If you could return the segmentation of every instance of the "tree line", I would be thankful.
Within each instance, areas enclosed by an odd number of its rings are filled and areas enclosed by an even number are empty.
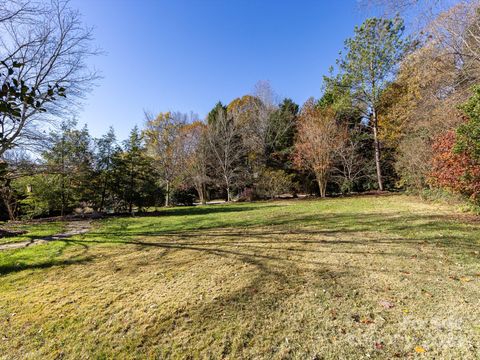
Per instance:
[[[477,1],[467,1],[443,8],[434,8],[425,2],[413,1],[425,5],[416,15],[434,14],[419,31],[408,31],[400,15],[369,18],[354,30],[353,36],[347,39],[335,65],[324,79],[322,95],[300,105],[288,98],[279,99],[268,82],[260,81],[251,93],[238,97],[227,104],[217,103],[203,120],[193,113],[167,112],[156,114],[146,113],[142,127],[134,127],[126,140],[118,142],[113,127],[99,139],[93,138],[86,127],[78,128],[76,121],[63,121],[49,134],[42,133],[37,125],[47,123],[55,117],[65,118],[64,108],[81,97],[97,77],[85,67],[85,56],[92,55],[90,30],[80,26],[78,14],[57,2],[57,15],[49,26],[72,29],[61,38],[69,44],[64,51],[60,43],[58,54],[67,54],[63,64],[52,60],[56,70],[43,82],[34,82],[48,61],[48,50],[56,54],[51,45],[47,51],[31,53],[38,66],[30,69],[28,53],[7,49],[0,64],[0,74],[3,85],[0,95],[2,120],[0,137],[1,157],[0,191],[4,217],[64,215],[80,209],[102,212],[133,212],[161,206],[203,204],[212,199],[246,201],[304,194],[344,194],[378,190],[405,190],[421,193],[439,191],[459,194],[475,204],[480,204],[480,88],[478,84],[480,52],[480,13]],[[31,27],[25,20],[49,15],[52,11],[32,12],[31,3],[14,1],[0,9],[0,24],[9,30],[16,21]],[[42,41],[56,44],[57,38],[46,33]],[[41,46],[36,38],[24,42],[33,48]],[[10,38],[16,34],[5,32],[2,36]],[[47,59],[36,59],[40,53]],[[36,156],[30,156],[34,147]]]

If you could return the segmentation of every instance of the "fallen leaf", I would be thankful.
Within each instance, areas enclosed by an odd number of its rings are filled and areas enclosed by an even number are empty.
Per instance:
[[[335,320],[337,317],[337,311],[335,309],[331,309],[330,311],[332,319],[333,320]]]
[[[415,348],[415,352],[420,353],[424,353],[427,351],[421,346],[416,346]]]
[[[361,323],[366,324],[371,324],[375,322],[372,319],[365,317],[361,319]]]
[[[429,297],[433,297],[433,295],[431,293],[424,289],[421,289],[422,293],[426,296]]]
[[[387,300],[382,300],[378,303],[386,309],[390,309],[394,307],[395,305],[395,304]]]

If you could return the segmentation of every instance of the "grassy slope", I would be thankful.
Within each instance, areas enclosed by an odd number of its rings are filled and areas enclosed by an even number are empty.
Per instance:
[[[445,207],[423,203],[407,196],[389,196],[229,205],[164,210],[162,216],[111,219],[100,222],[91,233],[77,238],[0,254],[0,358],[79,357],[112,357],[233,358],[385,358],[413,356],[474,359],[480,351],[480,223],[466,220]],[[388,309],[380,303],[386,300],[394,306]]]

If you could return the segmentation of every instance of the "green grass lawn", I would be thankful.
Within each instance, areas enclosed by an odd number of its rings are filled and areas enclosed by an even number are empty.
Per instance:
[[[23,223],[19,223],[12,225],[8,223],[0,223],[0,227],[4,228],[8,230],[21,231],[28,231],[24,234],[13,236],[4,237],[0,237],[0,245],[10,243],[28,241],[32,240],[46,237],[54,235],[62,232],[65,228],[65,223],[60,221],[53,222],[41,222]]]
[[[0,359],[72,358],[130,358],[327,359],[394,358],[479,359],[480,348],[480,220],[472,216],[457,213],[447,206],[423,202],[413,197],[396,195],[343,198],[312,201],[283,201],[166,209],[158,216],[113,218],[96,222],[88,234],[25,249],[0,252]]]

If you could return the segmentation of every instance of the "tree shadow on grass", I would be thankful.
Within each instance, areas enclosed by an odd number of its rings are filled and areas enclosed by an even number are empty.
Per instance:
[[[394,243],[389,240],[381,246],[387,246],[379,250],[355,248],[342,248],[343,246],[358,245],[371,245],[368,239],[365,244],[360,240],[351,241],[337,240],[290,241],[282,240],[266,242],[250,241],[239,241],[231,242],[227,240],[223,242],[163,242],[155,241],[147,242],[135,241],[107,241],[120,245],[135,246],[139,252],[152,249],[164,249],[160,258],[170,253],[182,251],[193,251],[199,253],[238,260],[244,263],[254,264],[258,267],[268,262],[283,264],[288,268],[292,269],[298,265],[320,267],[326,270],[333,264],[324,260],[322,256],[317,256],[315,260],[303,258],[308,255],[335,254],[339,256],[350,255],[370,256],[387,258],[392,257],[403,258],[411,261],[412,252],[391,249],[388,251],[388,245]],[[370,272],[390,274],[405,269],[401,268],[396,269],[389,267],[381,268],[369,267]],[[344,264],[346,271],[362,271],[366,268],[361,265]],[[416,258],[424,260],[439,260],[433,255],[414,254]],[[319,245],[322,247],[310,248],[312,247],[294,248],[299,245],[304,246]],[[186,264],[192,261],[197,261],[193,258],[188,257],[182,262]],[[94,243],[106,243],[101,240],[90,240]],[[429,274],[417,271],[417,275],[429,275]],[[275,243],[279,246],[267,246]],[[331,246],[337,246],[333,252]],[[174,266],[181,264],[177,261]]]
[[[228,204],[227,206],[223,205],[212,205],[192,206],[168,208],[164,208],[157,211],[136,213],[133,217],[150,217],[181,216],[189,216],[204,215],[241,212],[263,210],[270,207],[278,207],[278,205],[250,206],[242,204]],[[130,213],[129,214],[114,215],[111,217],[131,217]]]
[[[301,243],[315,243],[361,245],[388,244],[407,245],[424,244],[435,245],[462,251],[479,250],[479,239],[473,236],[477,227],[480,233],[480,226],[456,221],[454,217],[442,215],[408,215],[394,216],[390,214],[368,213],[364,214],[344,213],[330,214],[283,217],[266,219],[264,223],[248,219],[234,224],[221,224],[215,223],[210,226],[204,224],[197,229],[174,230],[170,229],[160,230],[154,226],[150,231],[147,226],[126,233],[125,231],[90,232],[85,241],[113,243],[138,243],[137,239],[141,239],[142,244],[158,240],[155,238],[174,238],[176,242],[189,241],[195,242],[207,239],[224,238],[231,242],[237,242],[244,238],[257,238],[252,243],[264,244],[273,243],[282,243],[282,236],[298,237],[288,242]],[[366,238],[365,233],[377,233],[381,236],[371,238]],[[106,240],[95,240],[96,236],[106,238]],[[319,236],[323,239],[314,239]],[[385,233],[392,237],[384,236]]]
[[[44,269],[59,266],[65,266],[77,264],[83,264],[94,260],[95,256],[88,254],[89,248],[88,244],[80,241],[68,239],[61,240],[52,240],[50,244],[62,244],[54,249],[49,250],[48,244],[27,248],[13,249],[0,254],[3,258],[0,262],[0,276],[27,270]],[[81,249],[82,250],[65,259],[65,250],[73,247]]]
[[[217,224],[197,230],[159,231],[155,229],[148,231],[148,227],[127,233],[121,231],[99,232],[91,231],[83,240],[63,239],[51,242],[62,242],[66,246],[75,245],[84,247],[83,256],[88,250],[88,243],[136,245],[138,249],[159,248],[172,251],[188,250],[205,252],[221,256],[249,257],[258,259],[283,261],[293,254],[314,253],[362,254],[367,255],[410,257],[415,247],[427,245],[445,248],[452,254],[478,258],[479,242],[474,235],[477,226],[456,221],[451,216],[437,215],[399,215],[372,213],[351,213],[321,214],[282,217],[268,219],[268,226],[246,220],[240,224],[223,225]],[[60,260],[63,251],[63,247],[59,255],[39,263],[34,260],[11,262],[0,268],[0,274],[32,268],[43,268],[74,263],[78,260]],[[197,215],[210,211],[210,207],[198,207]],[[259,208],[244,206],[238,206],[237,210],[256,210]],[[267,253],[273,251],[283,253],[280,257]],[[182,209],[166,209],[178,214]],[[369,237],[367,232],[380,235]],[[221,210],[232,209],[225,207],[217,207]],[[185,209],[190,215],[192,209]],[[310,245],[320,245],[313,249]],[[426,259],[427,255],[418,254]]]
[[[224,357],[232,354],[240,357],[242,352],[250,347],[249,343],[259,336],[271,326],[269,319],[274,315],[281,318],[283,312],[294,311],[302,311],[303,307],[295,307],[295,298],[308,291],[304,285],[308,282],[299,266],[283,264],[280,268],[275,270],[254,261],[250,263],[258,268],[258,273],[244,286],[232,292],[225,293],[206,302],[193,306],[187,310],[197,328],[203,328],[203,333],[214,330],[219,323],[223,323],[224,332],[220,348],[221,354],[214,354],[220,357]],[[350,271],[335,271],[331,269],[319,268],[310,271],[308,286],[314,288],[332,289],[334,283],[352,276]],[[285,340],[281,335],[278,339],[271,338],[269,353],[262,355],[274,358],[279,348],[279,344]],[[287,323],[283,323],[283,331],[288,332],[296,320],[291,320]],[[212,329],[204,328],[204,317],[212,319],[214,323],[206,321]],[[281,332],[282,319],[279,320],[276,331]],[[233,346],[232,342],[239,338],[243,339]],[[193,330],[191,335],[198,336],[197,331]],[[167,329],[172,332],[176,329]]]
[[[277,256],[270,254],[249,253],[241,250],[222,249],[218,247],[211,248],[198,246],[186,246],[182,244],[171,246],[167,244],[147,243],[142,246],[148,247],[173,248],[194,251],[216,256],[220,265],[223,258],[228,262],[233,259],[239,264],[249,264],[254,270],[242,285],[230,291],[220,292],[207,300],[198,303],[194,302],[186,306],[165,314],[153,324],[145,334],[140,342],[141,346],[147,348],[155,345],[151,340],[171,337],[179,328],[183,335],[187,332],[189,339],[189,346],[195,347],[195,351],[200,352],[207,351],[209,357],[220,358],[242,350],[238,348],[232,348],[232,338],[242,337],[241,346],[245,347],[262,328],[271,316],[281,310],[284,305],[307,290],[305,274],[309,279],[308,285],[315,288],[328,288],[332,286],[342,278],[352,276],[351,269],[336,270],[324,263],[309,261],[295,261],[284,256]],[[211,337],[207,342],[205,338],[217,333],[219,328],[222,330],[213,343]],[[317,266],[305,268],[305,264]],[[173,343],[169,343],[166,347],[170,346],[174,349]],[[231,281],[236,282],[237,278],[232,277]],[[174,357],[174,354],[163,354]]]
[[[91,261],[95,258],[92,256],[87,256],[87,257],[64,259],[51,259],[37,263],[18,262],[14,263],[0,265],[0,275],[6,275],[14,272],[18,272],[27,270],[46,269],[53,267],[60,266],[65,266],[77,264],[83,264]]]
[[[171,251],[190,251],[240,259],[244,262],[270,262],[287,263],[293,266],[298,263],[308,266],[328,268],[331,264],[322,260],[322,255],[335,254],[339,257],[346,256],[364,256],[382,258],[386,261],[395,258],[402,260],[395,270],[388,267],[369,268],[370,271],[380,273],[398,273],[414,257],[422,261],[444,261],[445,254],[455,255],[471,261],[478,261],[479,242],[474,236],[476,227],[456,221],[448,216],[420,215],[410,215],[394,216],[390,214],[324,214],[295,217],[289,221],[279,218],[270,221],[276,225],[266,227],[258,225],[244,228],[224,226],[194,231],[147,231],[140,229],[127,235],[120,233],[100,234],[111,238],[104,239],[86,238],[84,242],[134,245],[138,251],[159,248]],[[359,264],[346,264],[345,268],[352,272],[365,270]],[[435,247],[445,251],[432,251]],[[428,252],[421,251],[426,245]],[[417,275],[430,275],[418,272]]]

